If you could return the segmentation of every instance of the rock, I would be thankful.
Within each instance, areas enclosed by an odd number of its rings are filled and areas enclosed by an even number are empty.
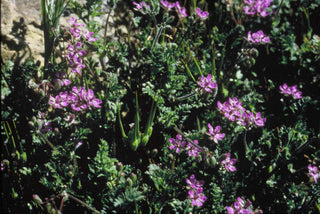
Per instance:
[[[1,57],[3,61],[10,60],[18,64],[23,64],[29,58],[33,58],[37,61],[40,61],[42,67],[44,64],[44,40],[43,31],[41,25],[41,0],[2,0],[1,5]],[[115,41],[119,38],[115,37],[116,32],[120,31],[126,33],[126,29],[119,20],[115,20],[115,14],[120,20],[124,20],[125,15],[120,16],[118,9],[117,12],[112,11],[111,16],[109,18],[107,35],[108,39],[107,41]],[[95,17],[95,20],[102,26],[98,34],[99,38],[103,39],[104,35],[104,29],[107,17],[107,14],[110,9],[107,5],[106,1],[102,6],[103,15]],[[60,18],[60,25],[69,26],[69,24],[65,21],[72,16],[77,17],[75,14],[68,14]],[[81,0],[80,3],[84,4],[84,0]]]
[[[19,64],[24,63],[28,58],[33,57],[37,60],[41,60],[40,61],[43,66],[43,57],[42,55],[44,51],[43,38],[43,34],[41,28],[41,5],[39,0],[2,0],[1,5],[1,56],[3,61],[11,60]]]

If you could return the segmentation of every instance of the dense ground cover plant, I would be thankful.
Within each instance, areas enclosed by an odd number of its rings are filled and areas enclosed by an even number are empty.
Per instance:
[[[2,112],[1,133],[2,137],[1,172],[3,188],[2,197],[2,208],[4,213],[227,213],[315,213],[320,211],[319,159],[320,155],[320,109],[319,98],[320,80],[319,76],[320,44],[318,21],[319,1],[259,0],[237,1],[168,1],[164,0],[126,1],[87,1],[82,4],[77,1],[64,1],[50,2],[43,0],[44,28],[45,33],[46,59],[43,68],[32,59],[24,65],[16,65],[9,61],[2,63],[1,96]],[[68,20],[66,26],[56,24],[63,12],[75,14]],[[116,31],[113,37],[106,36],[112,24],[126,27]],[[111,13],[122,18],[120,23],[108,23]],[[105,17],[103,26],[96,20],[96,16]]]

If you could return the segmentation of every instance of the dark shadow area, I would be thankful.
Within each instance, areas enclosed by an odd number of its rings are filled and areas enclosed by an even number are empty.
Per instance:
[[[21,17],[19,21],[13,21],[13,25],[11,31],[9,35],[11,35],[15,37],[13,38],[7,35],[1,35],[1,39],[2,45],[7,45],[8,49],[16,52],[13,55],[10,60],[14,62],[16,64],[14,65],[19,65],[22,61],[24,58],[28,59],[32,57],[31,50],[30,46],[26,43],[26,39],[27,27],[25,23],[25,21],[23,17]]]

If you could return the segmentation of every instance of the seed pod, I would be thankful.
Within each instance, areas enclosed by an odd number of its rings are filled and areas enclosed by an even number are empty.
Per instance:
[[[252,57],[257,58],[259,54],[258,50],[255,48],[251,48],[249,51],[249,53]]]
[[[119,161],[116,165],[117,172],[118,171],[122,171],[123,167],[123,164],[120,162]]]
[[[129,178],[127,178],[126,181],[129,185],[130,186],[134,185],[133,184],[132,180]]]

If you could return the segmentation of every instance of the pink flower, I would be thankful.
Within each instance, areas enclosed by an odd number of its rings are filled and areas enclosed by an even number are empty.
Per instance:
[[[200,149],[189,142],[186,148],[187,151],[188,149],[188,155],[191,156],[198,157],[201,151]],[[193,141],[194,144],[198,144],[198,141],[196,140]]]
[[[297,85],[295,85],[291,87],[290,87],[285,83],[281,86],[279,86],[280,92],[285,95],[287,96],[292,94],[293,98],[297,99],[301,99],[302,97],[302,92],[297,89]]]
[[[201,207],[203,204],[207,199],[207,197],[201,192],[203,192],[203,188],[202,187],[204,183],[204,181],[198,181],[196,180],[194,175],[192,174],[190,177],[190,179],[186,179],[186,183],[188,184],[187,189],[191,189],[188,192],[188,198],[192,200],[191,201],[192,206],[194,206]]]
[[[197,15],[201,18],[199,19],[206,19],[209,15],[210,14],[206,11],[203,11],[199,8],[197,8],[196,13],[197,11]]]
[[[67,20],[67,23],[71,24],[72,28],[73,27],[86,26],[84,24],[80,24],[76,23],[78,22],[78,19],[76,19],[73,17],[71,17],[70,20]]]
[[[312,166],[310,163],[308,166],[309,174],[314,180],[315,183],[317,183],[317,179],[320,177],[320,173],[317,167],[316,166]]]
[[[268,12],[270,5],[273,0],[244,0],[245,6],[243,7],[245,14],[250,15],[254,15],[256,14],[261,16],[264,17],[268,16],[270,13]]]
[[[175,7],[176,3],[171,3],[166,0],[162,0],[160,1],[163,6],[167,9],[170,10]]]
[[[252,35],[250,30],[248,33],[248,34],[247,38],[249,42],[253,43],[257,43],[261,44],[270,43],[270,38],[263,33],[264,32],[260,30],[255,33],[252,33]]]
[[[263,212],[262,210],[258,209],[257,209],[253,211],[252,204],[253,203],[249,200],[246,201],[246,202],[241,198],[239,196],[232,206],[230,206],[226,207],[228,214],[262,214]]]
[[[195,175],[193,173],[188,180],[188,178],[186,179],[186,183],[189,185],[188,188],[197,189],[202,187],[204,183],[204,181],[202,180],[199,181],[195,179]]]
[[[182,139],[181,135],[178,134],[176,137],[176,139],[172,138],[169,139],[169,141],[171,144],[169,147],[170,150],[175,150],[176,153],[179,153],[181,150],[186,144],[186,142],[184,141],[182,141]]]
[[[144,1],[140,3],[140,4],[136,2],[133,2],[133,4],[137,7],[134,9],[141,11],[145,8],[144,7],[148,9],[150,9],[150,7],[151,6],[147,5]]]
[[[178,15],[182,16],[183,17],[187,17],[188,16],[186,12],[186,9],[183,7],[181,7],[179,1],[176,1],[175,6],[178,13]]]
[[[213,92],[213,89],[217,88],[217,84],[216,83],[212,78],[211,74],[208,74],[207,77],[202,76],[200,81],[198,83],[199,86],[207,92],[209,93]]]
[[[59,108],[66,107],[70,104],[71,108],[75,111],[81,111],[86,109],[92,106],[97,108],[101,108],[100,104],[103,102],[95,97],[92,89],[89,89],[87,93],[84,86],[79,89],[74,86],[69,94],[66,90],[66,92],[61,92],[55,97],[50,96],[49,104],[53,105],[54,108]]]
[[[217,103],[218,110],[227,118],[232,121],[237,121],[240,125],[247,126],[254,124],[258,126],[264,126],[265,121],[266,123],[266,118],[262,118],[260,112],[258,112],[255,116],[255,114],[247,110],[243,107],[242,108],[242,103],[236,98],[229,98],[229,100],[223,103],[222,104],[219,100]]]
[[[214,141],[217,145],[218,143],[218,141],[223,139],[225,136],[225,134],[220,134],[221,127],[220,126],[216,126],[214,130],[212,126],[209,122],[208,124],[209,131],[208,135],[210,136],[210,140]]]
[[[233,165],[236,163],[236,159],[230,159],[230,153],[227,153],[226,155],[226,159],[221,162],[221,163],[225,168],[228,171],[232,171],[230,172],[236,171],[236,169]]]
[[[193,201],[191,203],[192,205],[193,206],[201,207],[203,204],[207,199],[207,197],[202,193],[203,189],[201,188],[197,188],[199,189],[194,190],[196,191],[192,190],[188,191],[189,198]]]
[[[93,42],[99,39],[92,37],[94,34],[94,32],[92,32],[86,31],[85,33],[85,37],[89,42]]]

